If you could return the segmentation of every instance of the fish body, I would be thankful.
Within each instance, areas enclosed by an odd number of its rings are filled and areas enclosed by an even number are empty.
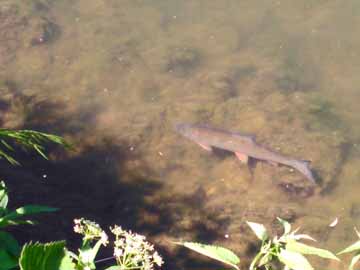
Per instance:
[[[229,151],[234,152],[239,159],[244,162],[247,162],[248,157],[254,158],[260,160],[266,161],[277,164],[283,164],[292,167],[300,172],[315,185],[316,182],[309,167],[309,162],[288,157],[285,156],[270,150],[263,146],[256,143],[254,136],[244,135],[237,133],[204,126],[187,124],[176,124],[175,129],[182,135],[194,141],[207,150],[211,150],[212,147],[223,149]]]

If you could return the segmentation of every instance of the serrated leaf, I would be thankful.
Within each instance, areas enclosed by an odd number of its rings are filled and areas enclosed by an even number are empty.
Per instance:
[[[268,235],[266,229],[263,224],[256,223],[252,222],[246,221],[247,223],[258,238],[263,241],[264,240],[268,239]]]
[[[20,268],[22,270],[75,270],[75,265],[69,256],[66,252],[65,245],[65,241],[58,241],[44,244],[40,243],[29,243],[25,244],[22,250],[21,255],[19,260]]]
[[[349,266],[349,270],[353,270],[353,269],[355,265],[359,260],[360,258],[360,254],[358,254],[353,257]]]
[[[240,262],[240,258],[230,250],[219,246],[209,245],[199,243],[191,242],[175,242],[175,243],[183,246],[203,255],[204,255],[218,261],[222,262],[231,266],[238,270],[239,270],[239,267],[237,266]]]
[[[290,233],[291,229],[291,227],[290,223],[285,220],[281,219],[282,218],[277,217],[278,220],[282,225],[284,229],[284,235]]]
[[[349,253],[351,252],[360,250],[360,240],[356,242],[343,250],[338,253],[337,254],[339,255],[345,253]]]
[[[301,243],[294,241],[288,241],[286,245],[286,250],[303,254],[307,254],[316,255],[323,258],[331,259],[335,260],[340,261],[333,253],[327,250],[314,247]]]
[[[301,254],[299,253],[283,249],[281,249],[278,256],[279,260],[291,269],[296,270],[313,270],[313,268],[306,258]]]

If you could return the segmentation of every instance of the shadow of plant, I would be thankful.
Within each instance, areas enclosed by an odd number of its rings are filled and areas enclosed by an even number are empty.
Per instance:
[[[66,104],[49,102],[42,100],[38,101],[36,97],[27,97],[19,95],[11,97],[18,102],[0,100],[4,114],[15,109],[14,106],[26,106],[23,125],[16,128],[34,129],[62,135],[66,134],[70,139],[74,136],[83,138],[74,151],[67,152],[57,148],[49,148],[51,161],[46,161],[32,153],[19,152],[16,157],[23,166],[14,168],[0,160],[1,176],[9,186],[11,207],[15,207],[25,204],[40,204],[61,208],[57,214],[35,217],[40,223],[36,226],[16,227],[11,230],[22,243],[29,241],[49,241],[66,239],[69,247],[77,249],[80,237],[72,232],[73,218],[84,217],[97,222],[104,228],[116,224],[148,236],[157,243],[156,237],[169,238],[188,238],[189,240],[209,242],[218,239],[230,221],[226,218],[220,218],[218,214],[205,208],[206,194],[200,187],[189,195],[171,194],[159,179],[151,179],[148,175],[154,175],[150,167],[141,161],[141,152],[131,150],[131,144],[126,141],[121,141],[98,134],[90,134],[97,110],[86,108],[85,112],[79,111],[72,115],[64,114]],[[166,261],[172,261],[171,268],[184,264],[188,257],[181,257],[180,261],[174,260],[174,255],[182,254],[183,250],[168,253],[169,241],[161,242],[165,254],[171,255]],[[128,164],[139,162],[135,169]]]

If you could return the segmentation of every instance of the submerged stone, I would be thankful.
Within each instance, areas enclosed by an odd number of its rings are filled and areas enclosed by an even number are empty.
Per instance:
[[[60,35],[61,31],[59,26],[55,23],[45,18],[38,18],[34,23],[33,32],[31,35],[32,37],[30,43],[33,47],[34,46],[50,43],[56,40]]]
[[[168,58],[165,68],[166,71],[172,73],[176,76],[180,77],[184,77],[188,75],[200,66],[201,61],[202,57],[200,51],[194,48],[188,48],[177,48],[171,51]]]
[[[315,190],[314,186],[305,185],[304,182],[295,183],[291,182],[287,182],[285,181],[280,183],[279,182],[278,186],[282,191],[286,193],[290,196],[292,197],[305,198],[312,197],[310,196],[314,195],[314,190]]]

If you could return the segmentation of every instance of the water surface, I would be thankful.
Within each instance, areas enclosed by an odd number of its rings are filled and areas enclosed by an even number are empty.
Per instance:
[[[360,39],[355,33],[360,22],[360,4],[356,1],[199,1],[77,0],[45,1],[35,0],[24,6],[20,1],[5,1],[0,2],[0,70],[3,126],[13,128],[34,128],[65,136],[77,146],[77,151],[66,154],[54,153],[54,163],[35,162],[36,166],[25,163],[21,173],[7,173],[20,180],[12,182],[15,187],[21,186],[18,203],[39,202],[62,207],[63,221],[44,219],[43,224],[60,228],[55,234],[61,237],[71,231],[71,219],[82,214],[104,224],[117,223],[150,235],[170,256],[176,256],[176,250],[165,239],[188,239],[221,244],[233,249],[242,257],[244,266],[248,264],[250,243],[255,239],[245,225],[246,220],[263,223],[275,229],[275,216],[288,219],[319,240],[319,245],[337,251],[356,240],[352,228],[360,223],[358,188],[360,171],[360,125],[359,93]],[[251,171],[229,154],[210,154],[174,132],[173,125],[180,122],[208,124],[233,131],[256,134],[258,141],[284,154],[311,161],[321,184],[311,192],[303,177],[285,167],[275,167],[259,161]],[[52,229],[47,237],[31,228],[31,236],[53,241]],[[328,226],[336,216],[340,224],[331,230]],[[191,263],[178,260],[176,267],[183,268]],[[335,264],[327,266],[333,269],[344,269],[344,265]],[[325,261],[316,261],[324,267]]]

